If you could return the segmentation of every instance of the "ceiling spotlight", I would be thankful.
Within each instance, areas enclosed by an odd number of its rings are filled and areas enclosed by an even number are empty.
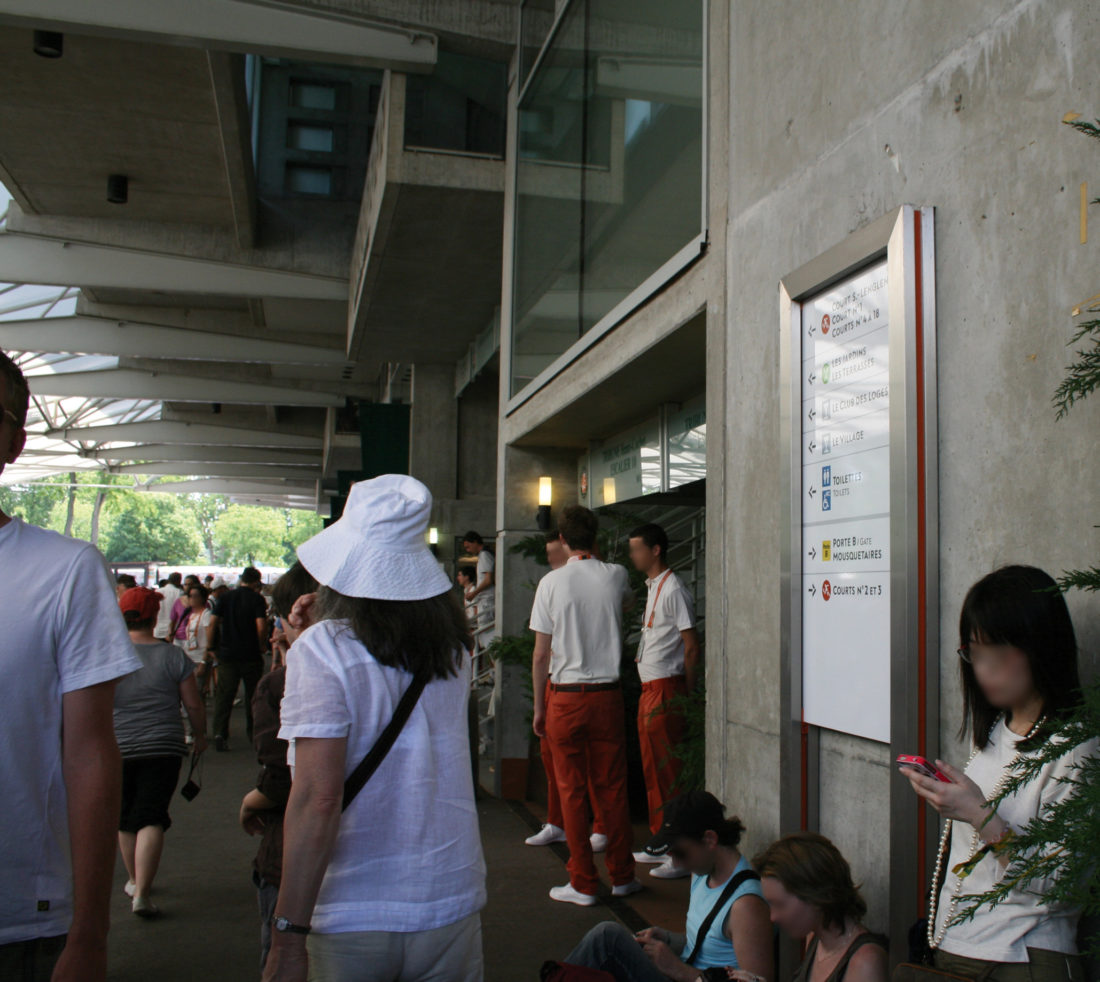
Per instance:
[[[34,30],[33,35],[33,52],[41,57],[54,59],[62,57],[63,51],[63,34],[59,32],[42,30]]]
[[[128,199],[128,176],[120,174],[113,174],[108,176],[107,183],[107,201],[118,204],[126,203]]]

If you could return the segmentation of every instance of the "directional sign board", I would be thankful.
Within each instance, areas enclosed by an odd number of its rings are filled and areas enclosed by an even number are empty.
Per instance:
[[[802,665],[804,721],[886,742],[890,738],[890,415],[887,265],[884,260],[837,283],[803,302],[801,309]]]
[[[781,557],[781,827],[836,831],[849,816],[829,810],[837,798],[821,790],[841,773],[845,780],[888,769],[898,753],[937,756],[939,725],[938,521],[934,210],[904,205],[853,232],[780,280],[780,495],[784,536]],[[919,912],[914,902],[924,894],[934,858],[937,827],[905,781],[894,776],[889,783],[889,905],[883,916],[892,936],[902,936]],[[846,760],[841,770],[823,748],[841,748]],[[825,736],[826,731],[849,735],[843,742]]]

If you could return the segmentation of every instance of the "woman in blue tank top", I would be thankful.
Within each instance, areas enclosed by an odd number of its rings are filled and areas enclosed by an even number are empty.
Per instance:
[[[608,971],[619,982],[696,982],[707,968],[739,969],[739,976],[753,982],[771,982],[774,978],[772,929],[759,878],[737,848],[745,828],[737,817],[725,818],[725,807],[710,793],[697,790],[666,803],[662,828],[646,847],[654,855],[668,854],[676,864],[691,871],[692,879],[685,934],[677,934],[655,926],[634,935],[617,922],[606,922],[591,930],[567,958],[565,963]]]

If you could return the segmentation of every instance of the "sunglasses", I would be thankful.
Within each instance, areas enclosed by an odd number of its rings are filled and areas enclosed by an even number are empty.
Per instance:
[[[3,412],[5,416],[9,417],[16,426],[19,426],[19,422],[18,418],[13,411],[5,408]]]

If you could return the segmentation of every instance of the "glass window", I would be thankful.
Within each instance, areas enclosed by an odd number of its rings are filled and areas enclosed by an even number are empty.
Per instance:
[[[405,146],[504,156],[507,79],[507,66],[503,63],[440,50],[434,71],[430,75],[406,75]]]
[[[521,87],[527,78],[553,23],[555,12],[555,0],[522,0],[520,14],[519,82]]]
[[[290,102],[293,107],[299,108],[332,111],[336,110],[336,86],[321,83],[311,82],[292,81],[290,87]]]
[[[706,422],[705,395],[685,403],[668,414],[669,487],[673,488],[706,478]]]
[[[573,0],[529,79],[519,106],[515,213],[512,393],[516,393],[593,327],[702,230],[703,0]]]
[[[300,124],[289,124],[288,129],[287,147],[293,149],[306,151],[327,152],[331,153],[334,149],[334,131],[331,126]]]
[[[288,164],[286,170],[286,190],[290,192],[307,194],[328,195],[332,194],[332,168],[300,165],[296,164]]]

